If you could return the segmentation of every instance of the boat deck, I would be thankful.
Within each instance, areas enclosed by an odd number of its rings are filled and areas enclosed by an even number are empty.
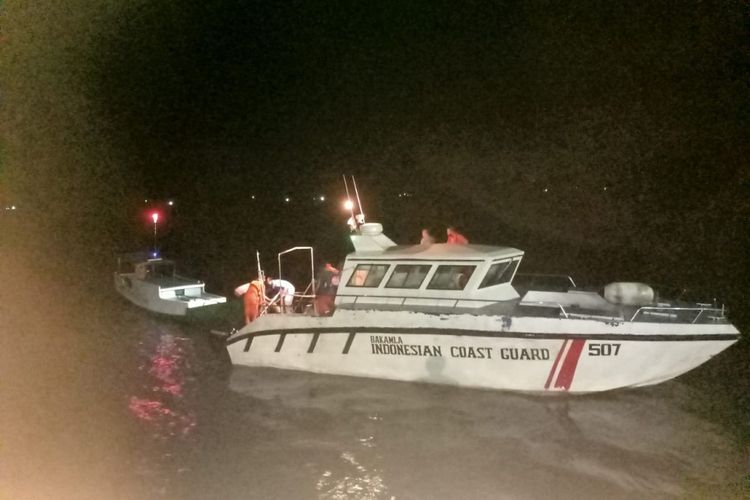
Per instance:
[[[162,288],[171,288],[188,286],[195,285],[202,285],[203,283],[199,280],[181,277],[179,276],[174,276],[170,277],[147,278],[145,281],[152,284],[157,285]]]

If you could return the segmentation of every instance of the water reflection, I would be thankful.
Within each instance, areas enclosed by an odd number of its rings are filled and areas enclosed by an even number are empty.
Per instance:
[[[263,414],[273,413],[274,427],[283,427],[283,441],[274,443],[277,453],[303,463],[308,475],[298,478],[298,492],[305,491],[305,482],[313,483],[318,499],[457,498],[675,498],[697,491],[709,491],[732,480],[739,456],[729,437],[721,428],[686,409],[700,395],[676,382],[653,388],[588,397],[542,397],[373,380],[323,376],[277,370],[234,368],[230,378],[230,389],[244,398],[248,409],[265,408]],[[265,445],[255,440],[253,446]]]
[[[321,499],[344,500],[355,498],[360,499],[369,499],[386,498],[387,490],[382,477],[377,469],[370,469],[358,461],[353,452],[341,452],[336,469],[339,473],[329,470],[324,471],[316,483],[316,489]]]
[[[148,438],[144,443],[138,468],[139,474],[155,482],[154,490],[163,495],[167,492],[174,477],[190,470],[183,463],[184,459],[179,452],[180,448],[190,444],[192,434],[197,427],[196,402],[192,394],[196,391],[194,378],[191,374],[195,353],[193,342],[189,337],[182,336],[177,326],[156,323],[144,328],[138,347],[138,371],[141,375],[138,390],[128,399],[128,409]]]
[[[154,351],[139,369],[149,374],[144,387],[143,394],[130,396],[129,409],[139,420],[150,428],[152,435],[163,440],[180,435],[185,436],[191,432],[196,425],[196,418],[188,403],[184,399],[186,372],[192,352],[192,344],[189,339],[177,337],[172,334],[147,332],[157,339]],[[145,341],[143,345],[148,345],[151,341]]]

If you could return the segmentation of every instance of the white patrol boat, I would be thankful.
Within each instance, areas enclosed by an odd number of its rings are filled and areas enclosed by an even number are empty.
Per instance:
[[[642,283],[611,283],[601,293],[577,289],[571,279],[563,286],[527,288],[516,273],[524,253],[516,248],[473,245],[398,246],[382,233],[381,224],[362,224],[351,237],[355,251],[346,258],[335,293],[335,307],[331,315],[321,315],[311,305],[302,313],[266,314],[228,337],[226,343],[233,364],[299,370],[311,372],[517,391],[584,393],[650,385],[672,379],[704,363],[737,341],[740,332],[728,321],[723,307],[705,303],[686,303],[656,298],[652,288]]]
[[[142,254],[130,254],[118,258],[118,268],[114,275],[114,281],[115,289],[123,296],[131,302],[150,311],[171,316],[182,317],[188,316],[190,312],[196,311],[204,307],[227,302],[225,297],[205,292],[205,284],[198,280],[177,275],[175,269],[175,263],[170,260],[159,258],[149,258]]]

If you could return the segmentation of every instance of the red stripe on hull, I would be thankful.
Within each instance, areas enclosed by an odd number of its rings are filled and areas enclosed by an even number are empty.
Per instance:
[[[554,388],[568,390],[572,383],[581,353],[586,341],[585,339],[577,339],[572,341],[570,348],[564,360],[559,374],[555,382]]]
[[[552,379],[554,375],[559,362],[562,355],[568,342],[568,339],[565,339],[562,344],[561,348],[558,352],[551,369],[544,387],[545,389],[549,389]]]

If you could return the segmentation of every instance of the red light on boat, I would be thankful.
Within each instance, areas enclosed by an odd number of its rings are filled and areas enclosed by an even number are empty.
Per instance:
[[[158,222],[159,217],[159,213],[157,212],[153,212],[151,215],[154,225],[155,224]]]

